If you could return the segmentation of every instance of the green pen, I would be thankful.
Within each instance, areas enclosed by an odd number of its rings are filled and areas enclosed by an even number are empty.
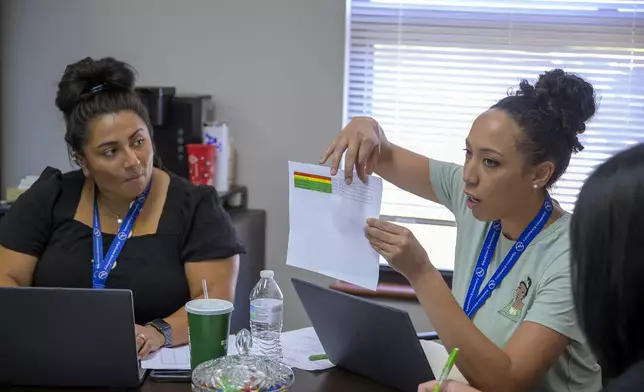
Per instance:
[[[459,348],[453,348],[443,369],[438,380],[438,382],[434,387],[433,392],[439,392],[441,384],[446,380],[450,372],[454,365],[459,352]]]
[[[309,360],[312,361],[316,361],[321,360],[328,359],[328,355],[326,354],[317,354],[309,356]]]

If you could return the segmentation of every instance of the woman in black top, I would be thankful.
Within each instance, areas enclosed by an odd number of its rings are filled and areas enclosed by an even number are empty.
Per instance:
[[[644,308],[644,145],[640,144],[616,155],[605,162],[589,177],[581,189],[571,222],[571,265],[574,302],[581,326],[602,367],[602,373],[609,381],[603,392],[640,392],[644,390],[644,331],[641,314]],[[441,392],[479,392],[471,387],[454,382],[446,382],[441,387]],[[419,392],[433,391],[436,381],[419,385]]]
[[[67,67],[59,84],[56,102],[66,121],[65,139],[72,159],[82,170],[63,173],[53,168],[46,168],[36,183],[17,200],[0,224],[0,286],[36,286],[88,288],[123,288],[133,290],[137,340],[140,358],[161,347],[187,343],[187,316],[183,307],[186,302],[202,295],[202,279],[206,279],[210,296],[232,301],[238,273],[238,255],[244,251],[237,238],[227,213],[221,208],[215,188],[194,185],[160,168],[155,159],[150,120],[146,110],[134,90],[135,73],[127,64],[108,58],[97,60],[87,58]]]
[[[644,306],[644,144],[640,144],[616,155],[605,162],[590,176],[581,189],[571,222],[571,268],[573,283],[573,293],[579,321],[602,368],[602,373],[610,380],[604,392],[640,392],[644,390],[644,329],[641,316]]]

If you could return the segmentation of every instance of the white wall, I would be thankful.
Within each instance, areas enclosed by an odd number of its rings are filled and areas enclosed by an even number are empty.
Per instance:
[[[285,327],[289,329],[307,325],[308,321],[289,282],[291,276],[304,277],[326,285],[330,280],[284,266],[288,231],[287,159],[314,163],[343,124],[342,116],[345,9],[345,0],[109,0],[2,0],[2,102],[1,125],[5,134],[2,143],[2,175],[4,186],[16,184],[22,176],[39,173],[47,164],[65,170],[70,168],[63,140],[64,125],[54,103],[56,85],[67,64],[85,57],[113,56],[130,63],[139,70],[139,84],[176,86],[180,93],[213,93],[219,119],[228,121],[234,134],[239,157],[238,180],[249,187],[251,208],[266,209],[268,216],[267,239],[267,264],[274,269],[286,298]],[[418,308],[408,307],[421,328],[425,330],[426,320]]]

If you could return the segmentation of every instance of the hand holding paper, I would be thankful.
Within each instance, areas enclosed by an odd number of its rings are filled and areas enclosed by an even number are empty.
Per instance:
[[[335,138],[324,153],[319,163],[324,164],[331,157],[331,172],[332,176],[337,174],[343,154],[345,154],[345,164],[343,173],[346,178],[347,185],[353,183],[353,171],[354,166],[360,179],[363,183],[367,182],[368,176],[374,172],[380,155],[381,149],[388,146],[388,142],[381,128],[374,119],[367,117],[354,117],[349,123]]]
[[[430,262],[427,253],[411,231],[407,228],[395,224],[391,222],[370,218],[367,222],[366,234],[371,245],[388,261],[390,266],[403,275],[410,281],[429,269],[433,267]]]
[[[366,237],[364,230],[367,218],[379,218],[382,191],[382,178],[368,176],[366,184],[358,180],[347,186],[344,173],[340,170],[336,176],[330,177],[328,167],[293,162],[289,162],[289,239],[287,257],[287,264],[316,272],[373,290],[377,287],[379,272],[379,255],[372,247]]]

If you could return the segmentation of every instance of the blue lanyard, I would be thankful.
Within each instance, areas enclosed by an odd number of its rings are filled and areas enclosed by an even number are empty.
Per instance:
[[[103,244],[97,198],[97,193],[95,190],[94,205],[93,228],[93,251],[94,255],[93,272],[93,289],[100,289],[105,288],[105,284],[112,268],[115,262],[130,234],[133,226],[148,196],[152,181],[151,179],[144,192],[138,196],[132,204],[119,229],[107,253],[107,257],[103,260]]]
[[[530,243],[543,228],[550,217],[553,209],[552,201],[549,195],[548,195],[536,217],[529,224],[520,236],[513,247],[503,260],[499,267],[481,291],[479,291],[496,247],[501,231],[501,225],[500,221],[495,221],[489,230],[482,248],[466,295],[464,306],[464,311],[471,320],[475,314],[490,296],[494,290],[498,286],[513,267],[523,252]]]

